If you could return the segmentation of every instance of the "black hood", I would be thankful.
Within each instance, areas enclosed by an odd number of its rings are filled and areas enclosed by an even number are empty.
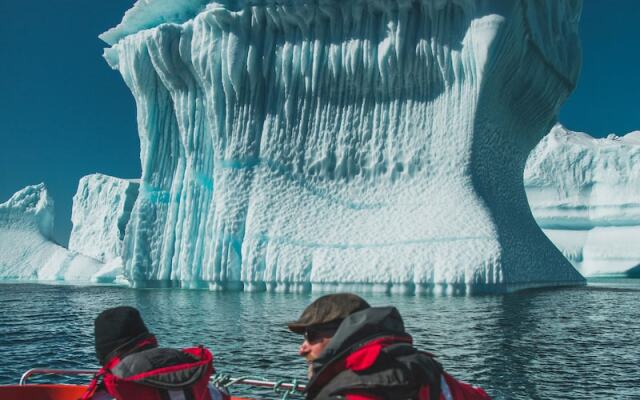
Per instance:
[[[390,336],[395,336],[410,337],[405,331],[403,320],[398,311],[395,307],[373,307],[356,312],[344,319],[329,344],[315,361],[313,365],[315,371],[319,371],[333,359],[337,356],[351,350],[361,344],[377,337]]]

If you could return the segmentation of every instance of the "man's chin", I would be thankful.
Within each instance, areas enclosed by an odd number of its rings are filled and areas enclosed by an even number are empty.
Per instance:
[[[307,375],[308,379],[312,379],[311,378],[313,374],[313,362],[311,361],[307,361]]]

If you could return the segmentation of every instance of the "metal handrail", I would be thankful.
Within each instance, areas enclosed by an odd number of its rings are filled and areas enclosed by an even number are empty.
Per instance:
[[[227,385],[242,384],[258,387],[271,388],[277,388],[302,392],[305,390],[305,385],[285,382],[278,382],[256,379],[241,377],[243,378],[237,378],[227,377]],[[34,368],[28,370],[21,376],[19,384],[24,386],[30,378],[35,375],[63,375],[67,376],[90,375],[95,375],[99,370],[80,369],[76,370],[72,369],[56,369]],[[220,376],[211,379],[215,382]]]
[[[278,382],[270,381],[248,378],[240,378],[234,379],[232,378],[226,386],[230,386],[236,384],[241,384],[253,386],[257,387],[272,388],[278,388],[288,390],[292,390],[300,392],[305,392],[305,385],[285,382]]]
[[[34,368],[27,371],[22,375],[20,380],[19,385],[25,385],[30,377],[34,375],[46,375],[44,374],[59,375],[73,376],[80,375],[95,375],[99,370],[85,370],[63,369],[46,369]]]

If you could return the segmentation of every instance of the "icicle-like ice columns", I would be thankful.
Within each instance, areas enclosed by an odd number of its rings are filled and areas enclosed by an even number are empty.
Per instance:
[[[121,71],[137,102],[143,168],[142,185],[125,237],[126,272],[135,285],[172,285],[253,290],[362,289],[402,292],[510,290],[541,285],[583,283],[582,279],[537,227],[528,206],[522,179],[527,154],[553,124],[557,110],[574,86],[581,61],[577,30],[580,1],[325,0],[213,2],[193,19],[181,24],[166,24],[125,37],[105,52],[110,64]]]

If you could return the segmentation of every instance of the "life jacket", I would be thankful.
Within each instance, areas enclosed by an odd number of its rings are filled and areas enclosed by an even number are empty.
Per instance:
[[[383,373],[386,363],[391,368],[388,357],[394,352],[386,353],[384,349],[390,349],[394,346],[411,345],[410,337],[387,336],[374,339],[361,344],[353,351],[336,359],[315,377],[312,382],[311,392],[307,393],[310,398],[314,398],[318,390],[323,386],[331,392],[331,386],[336,390],[332,393],[341,395],[345,400],[384,400],[389,398],[390,394],[385,386],[389,384],[388,380],[390,375],[383,379],[376,379],[376,375]],[[395,398],[412,398],[418,400],[491,400],[484,390],[457,380],[442,370],[441,366],[434,360],[432,354],[420,351],[416,351],[412,356],[406,350],[400,352],[408,363],[413,366],[414,370],[423,369],[419,374],[429,378],[430,382],[425,382],[413,390],[413,395],[409,394],[396,384],[389,387]],[[367,376],[367,381],[359,381],[354,375]],[[335,379],[339,374],[344,375],[342,379]],[[323,393],[319,398],[325,398]],[[337,382],[342,380],[342,385]]]
[[[408,334],[376,337],[355,343],[339,353],[323,366],[312,378],[307,386],[307,399],[321,400],[332,399],[339,397],[351,400],[381,400],[390,398],[405,399],[423,399],[422,394],[427,395],[426,399],[436,399],[440,391],[440,378],[442,371],[440,364],[428,353],[420,352],[411,345],[412,339]]]
[[[171,400],[175,399],[198,400],[211,400],[215,397],[225,399],[229,398],[226,393],[218,392],[213,397],[209,390],[209,381],[211,376],[215,371],[213,367],[213,357],[210,351],[202,346],[182,349],[157,348],[154,336],[139,341],[125,354],[116,355],[108,360],[102,369],[96,374],[82,400],[91,399],[102,381],[105,390],[116,400]]]

